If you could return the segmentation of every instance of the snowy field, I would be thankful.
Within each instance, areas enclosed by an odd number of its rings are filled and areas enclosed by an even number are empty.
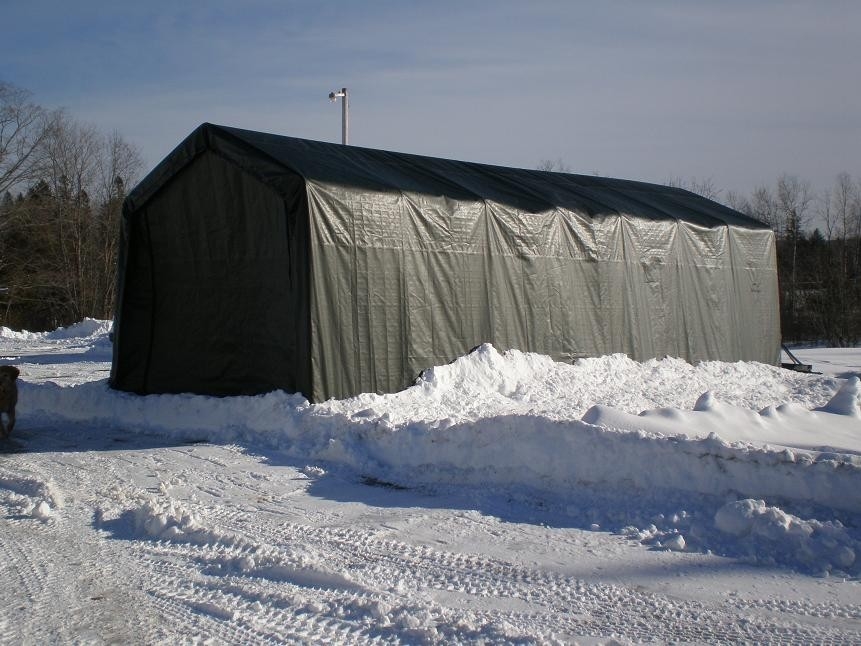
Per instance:
[[[0,361],[21,368],[18,427],[0,450],[0,643],[584,643],[861,643],[861,350],[809,349],[794,353],[822,375],[806,375],[759,364],[710,362],[694,366],[675,359],[637,363],[619,355],[560,364],[545,357],[484,346],[450,364],[429,369],[415,386],[395,395],[370,395],[310,406],[301,396],[273,393],[261,397],[134,396],[107,389],[111,353],[105,322],[87,321],[68,329],[37,335],[0,328]]]

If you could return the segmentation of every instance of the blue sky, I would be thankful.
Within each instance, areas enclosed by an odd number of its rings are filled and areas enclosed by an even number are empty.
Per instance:
[[[574,171],[659,182],[675,177],[711,178],[719,188],[747,192],[787,171],[826,188],[840,170],[861,177],[861,3],[854,1],[586,2],[521,1],[397,2],[213,1],[67,2],[0,0],[4,29],[0,44],[0,79],[27,89],[46,107],[65,107],[76,118],[115,131],[140,147],[149,169],[202,121],[329,141],[340,141],[340,105],[329,103],[327,93],[346,85],[351,93],[351,144],[520,167],[534,167],[542,159],[561,159]]]

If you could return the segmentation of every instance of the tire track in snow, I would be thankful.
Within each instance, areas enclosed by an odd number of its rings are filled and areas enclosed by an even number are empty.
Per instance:
[[[128,619],[142,634],[166,640],[196,632],[203,639],[237,643],[333,641],[342,642],[542,642],[554,635],[565,642],[580,636],[650,641],[793,643],[843,643],[861,640],[860,632],[806,624],[797,617],[807,609],[811,618],[828,611],[803,604],[766,609],[774,616],[751,614],[752,607],[736,602],[716,607],[616,585],[587,583],[553,571],[478,554],[468,554],[392,539],[378,527],[347,526],[337,510],[311,509],[316,525],[288,521],[302,509],[289,507],[285,491],[305,487],[277,473],[273,481],[242,476],[243,461],[224,458],[216,471],[188,466],[186,449],[170,449],[178,458],[152,457],[141,451],[121,452],[99,462],[100,474],[76,469],[77,456],[52,456],[35,464],[18,463],[33,473],[32,482],[17,481],[22,492],[35,494],[49,473],[76,500],[47,526],[27,518],[20,521],[38,532],[53,532],[62,540],[59,523],[75,523],[68,535],[91,541],[87,517],[101,507],[117,514],[144,500],[174,500],[197,513],[204,533],[190,542],[162,542],[124,529],[103,545],[104,555],[87,545],[74,557],[70,548],[56,548],[47,540],[21,547],[31,553],[47,546],[63,558],[99,565],[115,557],[120,571],[104,572],[104,577],[146,591]],[[24,575],[48,582],[48,573],[30,572]],[[45,636],[36,625],[27,627],[31,635]],[[243,568],[241,560],[250,556],[256,564]],[[140,618],[140,613],[152,614],[152,624]]]
[[[0,635],[0,643],[8,638],[13,643],[129,642],[156,643],[164,637],[159,618],[142,605],[135,581],[137,577],[120,545],[104,541],[92,533],[92,507],[73,500],[72,504],[57,505],[45,518],[21,516],[0,528],[0,555],[26,593],[27,604],[21,605],[7,603],[4,594],[9,594],[11,599],[21,599],[23,595],[14,589],[13,577],[7,577],[4,569],[0,597],[5,621],[15,629]],[[86,485],[88,478],[63,462],[52,460],[46,462],[17,460],[17,473],[11,487],[30,495],[30,506],[47,499],[56,505],[62,496],[54,484],[55,480],[79,479],[88,493],[96,496]],[[7,471],[0,470],[0,478],[8,485],[12,479]]]
[[[355,613],[356,607],[374,608],[367,595],[318,587],[297,586],[287,575],[274,581],[260,576],[242,575],[228,567],[232,573],[218,576],[212,574],[212,567],[240,558],[248,551],[239,548],[219,546],[158,543],[152,546],[146,559],[146,568],[158,574],[159,587],[148,591],[162,610],[184,625],[193,625],[218,642],[251,644],[271,641],[291,643],[366,643],[370,640],[399,641],[393,634],[387,640],[375,626],[372,613]],[[337,616],[343,609],[352,607],[354,611],[346,616]],[[211,574],[200,576],[198,568],[202,568]],[[176,565],[181,561],[186,567]]]
[[[44,482],[32,477],[25,461],[17,459],[18,468],[13,470],[0,466],[0,507],[3,517],[3,526],[0,530],[0,579],[4,583],[0,588],[0,606],[3,610],[4,619],[16,626],[22,625],[27,632],[39,631],[31,609],[45,606],[46,591],[51,583],[51,574],[43,553],[39,548],[44,538],[45,529],[41,521],[33,518],[30,511],[37,503],[38,496],[45,488]],[[9,643],[14,633],[3,632],[0,639],[4,643]],[[22,598],[26,599],[25,605],[13,602]]]
[[[36,560],[35,556],[41,552],[34,548],[34,541],[30,541],[18,525],[24,522],[32,523],[37,521],[6,521],[6,526],[0,533],[0,558],[3,562],[0,566],[0,579],[4,583],[0,587],[0,606],[3,610],[4,620],[16,626],[15,633],[3,632],[0,636],[0,643],[13,643],[12,638],[19,631],[29,635],[38,631],[37,614],[32,611],[44,606],[46,586],[49,582],[47,568],[43,560]],[[25,605],[20,602],[21,598],[26,600]]]
[[[820,625],[807,625],[797,617],[804,614],[804,603],[777,609],[773,616],[758,616],[743,606],[712,606],[606,584],[589,584],[561,575],[500,560],[405,543],[380,536],[380,530],[334,526],[316,526],[285,522],[284,506],[278,503],[256,511],[214,504],[198,508],[206,527],[227,527],[247,545],[267,548],[270,558],[289,560],[297,545],[314,545],[318,554],[325,555],[327,569],[346,573],[357,585],[370,591],[373,602],[387,604],[391,616],[406,603],[429,613],[440,635],[449,630],[458,640],[469,640],[455,629],[456,621],[449,616],[454,610],[466,612],[485,637],[502,616],[520,636],[546,634],[549,626],[556,635],[606,637],[645,640],[728,642],[797,643],[861,640],[861,633],[843,631]],[[345,590],[311,590],[282,571],[277,580],[267,580],[264,570],[242,574],[228,566],[220,572],[211,565],[223,564],[228,557],[213,552],[197,564],[207,573],[209,591],[228,585],[240,599],[259,600],[263,587],[269,600],[276,591],[298,586],[302,591],[295,603],[325,604],[325,596],[339,595],[341,606],[350,604]],[[223,497],[225,485],[264,499],[282,483],[259,479],[249,482],[236,473],[208,477],[197,471],[192,478],[198,491],[209,490]],[[524,608],[523,613],[503,612],[496,609],[501,604]],[[230,558],[242,558],[248,549],[236,551]],[[195,546],[198,559],[203,547]]]
[[[473,623],[487,627],[497,618],[493,607],[499,599],[519,600],[528,611],[506,614],[506,620],[522,635],[541,635],[549,625],[555,633],[570,636],[617,637],[639,640],[695,641],[715,643],[754,641],[761,643],[827,643],[861,638],[861,633],[843,633],[821,626],[805,626],[792,618],[745,616],[742,608],[716,610],[695,602],[675,600],[664,596],[612,585],[585,583],[565,576],[517,565],[498,559],[456,553],[377,537],[376,531],[273,523],[263,515],[253,527],[243,526],[250,545],[262,547],[270,559],[289,561],[297,544],[312,543],[327,557],[326,566],[345,572],[361,587],[374,592],[367,596],[353,590],[348,596],[385,600],[412,590],[405,596],[413,606],[424,608],[432,616],[436,631],[445,632],[449,612],[464,609],[455,602],[471,599],[469,615]],[[249,554],[249,545],[241,546],[193,546],[197,562],[210,577],[207,590],[219,589],[218,577],[229,583],[242,599],[255,596],[247,581],[263,578],[259,571],[240,576],[231,564]],[[322,584],[323,590],[307,594],[310,600],[345,592]],[[287,573],[278,580],[268,582],[269,586],[297,585]],[[220,522],[235,526],[222,508],[217,515]],[[342,597],[338,603],[341,607],[347,603]],[[455,607],[445,609],[446,602]]]
[[[212,603],[213,594],[229,592],[241,600],[231,612],[234,624],[242,615],[244,606],[267,607],[290,591],[289,605],[277,604],[287,618],[286,624],[278,628],[279,634],[288,634],[298,620],[294,615],[299,611],[305,626],[299,636],[301,641],[316,640],[337,630],[337,642],[364,642],[369,639],[400,640],[398,636],[411,635],[418,641],[442,639],[441,634],[446,634],[456,641],[466,639],[460,610],[443,607],[429,599],[403,598],[402,594],[388,590],[370,591],[351,580],[351,572],[341,576],[343,559],[327,560],[326,567],[320,568],[319,563],[297,560],[296,550],[289,546],[275,546],[236,541],[234,536],[225,542],[200,543],[196,541],[172,543],[142,541],[148,554],[145,569],[158,574],[157,580],[193,581],[193,596],[183,598],[186,605],[200,609],[218,608]],[[478,627],[469,628],[475,636],[505,641],[511,632],[502,630],[506,622],[493,615],[474,615],[473,621]],[[538,626],[533,626],[514,635],[520,640],[545,632]],[[300,526],[293,526],[294,543],[303,544]],[[242,565],[250,556],[258,560],[258,564]],[[165,590],[172,590],[175,584],[169,584]],[[322,621],[322,629],[313,628]]]

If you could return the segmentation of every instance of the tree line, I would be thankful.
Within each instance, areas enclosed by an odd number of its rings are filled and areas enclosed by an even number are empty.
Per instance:
[[[80,123],[62,110],[47,110],[32,101],[29,92],[0,81],[0,325],[31,330],[54,329],[89,317],[111,319],[115,295],[119,224],[122,205],[127,189],[135,183],[143,163],[139,150],[116,133],[103,133],[93,126]]]
[[[46,330],[76,322],[86,317],[109,319],[113,316],[121,207],[127,191],[134,185],[143,166],[140,151],[115,132],[105,134],[95,127],[80,123],[62,110],[47,110],[32,101],[29,92],[0,80],[0,325],[21,329]],[[776,233],[783,339],[790,342],[822,342],[836,346],[856,345],[861,339],[861,181],[841,172],[828,189],[815,191],[809,182],[792,175],[781,175],[773,186],[760,186],[748,195],[717,189],[711,180],[670,178],[666,183],[699,193],[771,225]],[[561,160],[540,162],[541,170],[571,172]]]

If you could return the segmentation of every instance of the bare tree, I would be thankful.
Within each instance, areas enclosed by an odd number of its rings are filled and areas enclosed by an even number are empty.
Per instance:
[[[723,201],[726,205],[733,209],[751,217],[755,217],[753,207],[751,202],[747,197],[742,194],[732,190],[728,190],[725,194]]]
[[[783,226],[783,234],[789,245],[789,282],[786,303],[789,320],[787,321],[791,330],[796,330],[798,319],[798,246],[803,234],[803,229],[807,223],[809,215],[808,211],[812,201],[813,197],[809,182],[800,180],[797,176],[784,174],[778,178],[776,194],[778,213]]]
[[[55,209],[52,221],[56,243],[55,262],[73,318],[79,319],[85,316],[109,317],[112,312],[120,210],[126,187],[132,182],[141,166],[140,153],[116,133],[105,137],[92,127],[65,118],[49,141],[48,152]]]
[[[782,235],[783,230],[778,212],[777,201],[770,189],[766,186],[760,186],[755,189],[752,194],[750,199],[751,215],[757,219],[770,225],[778,236]]]
[[[571,173],[572,169],[558,157],[556,160],[543,159],[537,164],[536,169],[541,171],[565,173]]]
[[[56,116],[30,101],[30,93],[5,82],[0,81],[0,194],[13,190],[33,180],[40,170],[42,146],[50,132]]]
[[[14,208],[17,219],[14,230],[18,242],[12,246],[14,266],[0,276],[9,286],[7,305],[39,325],[67,324],[86,317],[108,318],[112,315],[115,291],[120,213],[127,186],[132,185],[141,167],[140,153],[116,133],[105,136],[92,126],[84,125],[60,113],[43,140],[38,153],[43,161],[40,165],[39,180],[31,185],[26,197]]]
[[[105,278],[101,290],[101,309],[104,313],[103,317],[107,318],[112,314],[114,301],[116,296],[116,278],[120,223],[122,207],[128,188],[133,185],[143,166],[142,158],[139,150],[121,137],[118,132],[115,131],[104,139],[97,169],[97,196],[101,211],[97,220],[97,226],[93,233],[93,261],[97,263],[100,275]]]
[[[825,239],[830,242],[834,237],[837,226],[836,212],[833,207],[832,198],[832,192],[829,188],[820,192],[816,200],[816,213],[818,217],[822,222],[825,228]]]
[[[856,290],[858,293],[859,301],[861,301],[861,178],[855,184],[854,198],[851,205],[850,218],[851,234],[855,241],[855,248],[853,270],[854,275],[856,278]]]
[[[779,214],[783,221],[785,234],[789,236],[798,235],[808,223],[809,217],[809,209],[813,200],[813,194],[809,181],[800,179],[793,175],[783,174],[778,178],[776,195]]]
[[[854,232],[855,226],[853,210],[858,200],[857,189],[850,175],[846,171],[837,175],[832,192],[833,196],[834,216],[837,226],[837,231],[843,247],[843,262],[845,271],[847,260],[847,240]]]
[[[695,176],[686,180],[680,177],[672,177],[664,183],[668,186],[684,189],[702,196],[708,199],[717,200],[721,192],[715,185],[711,177],[699,180]]]
[[[0,193],[5,197],[0,214],[0,272],[8,263],[8,253],[5,248],[4,232],[9,230],[13,224],[16,213],[11,198],[11,191],[32,179],[33,170],[39,158],[38,152],[45,133],[45,113],[43,109],[29,101],[29,93],[10,84],[0,81]]]

